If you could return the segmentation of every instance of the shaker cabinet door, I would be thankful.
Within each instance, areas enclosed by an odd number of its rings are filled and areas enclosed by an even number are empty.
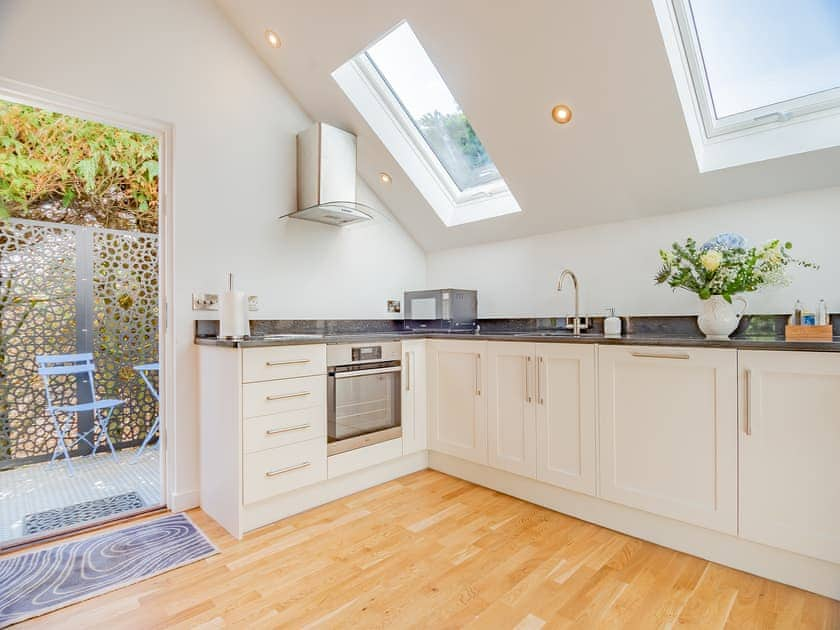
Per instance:
[[[536,415],[537,477],[541,481],[579,492],[595,495],[597,478],[596,422],[596,347],[590,344],[538,343],[536,349],[537,384]]]
[[[753,541],[840,564],[840,355],[832,353],[774,351],[741,351],[739,360],[741,397],[740,449],[740,536]]]
[[[490,466],[528,477],[536,478],[536,390],[535,343],[489,342],[487,348],[487,380],[488,462]]]
[[[427,395],[426,340],[421,340],[402,341],[402,408],[401,413],[403,453],[405,455],[427,449],[428,426],[427,421]]]
[[[433,450],[481,464],[487,464],[487,428],[486,405],[484,392],[486,376],[486,342],[474,341],[449,341],[429,340],[427,347],[427,353],[429,386],[428,413],[430,425],[429,446]]]
[[[600,495],[608,500],[689,523],[732,534],[737,533],[737,408],[737,354],[736,350],[654,347],[603,346],[599,350]]]

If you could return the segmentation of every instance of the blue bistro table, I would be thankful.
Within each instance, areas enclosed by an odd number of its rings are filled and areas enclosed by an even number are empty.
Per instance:
[[[160,367],[159,363],[150,363],[134,366],[134,369],[141,377],[144,381],[148,389],[159,406],[159,395],[157,389],[151,381],[149,375],[153,372],[159,373]],[[159,412],[153,423],[140,448],[133,458],[135,463],[137,461],[153,436],[159,431],[160,416]]]

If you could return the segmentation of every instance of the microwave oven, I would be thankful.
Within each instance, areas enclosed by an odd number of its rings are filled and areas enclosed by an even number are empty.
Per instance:
[[[404,316],[406,320],[423,321],[427,323],[417,324],[424,328],[428,328],[431,322],[439,322],[438,327],[449,329],[474,329],[477,317],[477,291],[473,290],[451,289],[437,289],[435,290],[411,291],[404,293]]]

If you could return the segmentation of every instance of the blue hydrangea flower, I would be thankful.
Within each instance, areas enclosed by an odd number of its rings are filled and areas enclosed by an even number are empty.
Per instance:
[[[702,245],[701,251],[715,250],[720,251],[735,249],[746,249],[746,239],[741,235],[733,233],[722,233],[711,239]]]

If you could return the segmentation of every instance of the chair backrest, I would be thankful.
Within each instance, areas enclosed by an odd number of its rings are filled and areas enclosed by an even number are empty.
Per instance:
[[[96,400],[94,378],[95,366],[92,353],[81,353],[79,354],[51,355],[39,355],[35,357],[39,375],[43,377],[48,405],[52,407],[53,403],[50,385],[50,377],[64,375],[87,375],[91,393],[91,400]]]

